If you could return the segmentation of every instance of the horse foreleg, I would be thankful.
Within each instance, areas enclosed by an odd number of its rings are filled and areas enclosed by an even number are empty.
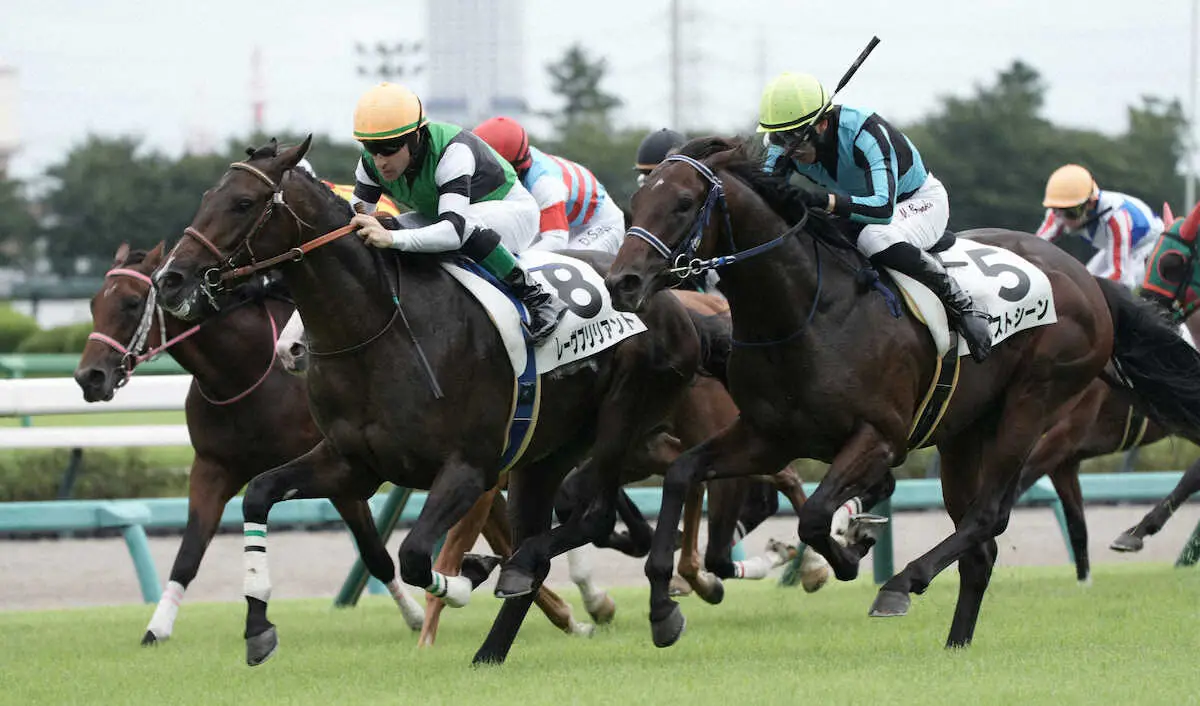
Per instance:
[[[457,575],[461,570],[463,558],[474,545],[489,519],[496,503],[503,501],[497,487],[481,496],[462,519],[457,522],[447,534],[433,567],[434,571],[450,576]],[[430,593],[426,593],[426,611],[418,642],[419,647],[432,646],[435,642],[441,614],[446,603],[440,598]]]
[[[816,491],[798,510],[798,533],[801,540],[828,560],[837,578],[843,581],[852,580],[857,577],[860,561],[871,545],[871,541],[848,542],[845,546],[831,536],[835,516],[847,502],[862,494],[860,505],[870,507],[875,500],[874,496],[886,497],[894,486],[894,479],[890,472],[890,466],[895,456],[893,445],[873,425],[863,422],[836,456]]]
[[[142,638],[142,645],[153,645],[169,639],[186,589],[195,578],[204,555],[218,527],[225,505],[239,489],[241,481],[233,476],[222,466],[204,457],[196,457],[189,474],[188,516],[181,543],[176,555],[168,582]]]
[[[548,587],[543,585],[538,588],[534,599],[535,603],[551,623],[564,632],[570,635],[589,636],[594,632],[594,625],[574,620],[572,609],[564,600]],[[483,534],[495,553],[506,559],[511,557],[513,551],[511,526],[508,517],[508,505],[503,495],[497,494],[495,502],[491,506],[487,523],[483,526]]]
[[[351,496],[337,496],[330,499],[352,533],[364,564],[371,575],[385,585],[400,611],[403,619],[411,631],[420,630],[424,619],[424,611],[421,606],[397,578],[395,567],[378,532],[369,506],[364,498]]]
[[[1074,460],[1055,469],[1051,474],[1051,480],[1062,503],[1068,534],[1071,544],[1077,572],[1077,580],[1082,583],[1090,583],[1090,565],[1088,551],[1088,532],[1084,512],[1084,502],[1080,485],[1079,472],[1080,465],[1078,460]]]
[[[267,520],[271,506],[286,499],[342,496],[349,489],[363,484],[355,482],[354,470],[346,459],[336,452],[327,440],[323,440],[306,454],[254,478],[247,487],[243,503],[244,527],[244,592],[247,603],[245,634],[247,663],[253,667],[265,661],[274,653],[278,643],[276,627],[267,619],[267,608],[272,588],[267,555]]]
[[[760,474],[766,469],[780,468],[786,459],[769,441],[758,436],[743,420],[739,419],[724,431],[700,445],[685,452],[668,470],[664,479],[662,503],[651,552],[646,564],[646,574],[651,586],[650,616],[654,645],[664,647],[674,644],[682,634],[686,623],[678,604],[669,596],[669,584],[673,567],[674,533],[679,524],[685,498],[692,487],[703,480],[718,477],[733,477]]]
[[[798,552],[791,552],[788,569],[784,573],[785,578],[780,581],[786,585],[794,585],[794,573],[791,580],[786,579],[791,572],[798,572],[801,585],[805,592],[812,593],[822,588],[833,574],[832,569],[826,559],[813,549],[802,544]],[[802,480],[792,465],[788,464],[783,470],[770,478],[776,490],[783,494],[797,515],[807,499]]]
[[[518,546],[528,539],[542,535],[549,529],[552,518],[556,491],[562,479],[574,464],[582,450],[570,444],[543,460],[510,474],[508,500],[512,542]],[[495,619],[487,637],[473,658],[473,664],[499,664],[505,661],[537,592],[549,571],[549,560],[534,566],[533,590],[505,600]],[[502,575],[497,587],[497,594],[501,593]]]
[[[1116,551],[1127,552],[1137,552],[1143,548],[1143,539],[1147,536],[1157,534],[1178,508],[1192,495],[1200,490],[1200,459],[1197,459],[1184,473],[1179,482],[1169,495],[1144,516],[1138,524],[1124,532],[1113,541],[1110,548]]]

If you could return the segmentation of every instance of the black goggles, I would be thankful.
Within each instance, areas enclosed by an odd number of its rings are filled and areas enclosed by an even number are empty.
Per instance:
[[[1077,220],[1083,217],[1087,210],[1088,205],[1086,202],[1075,206],[1067,208],[1056,208],[1055,210],[1064,218],[1072,220]]]
[[[395,154],[402,150],[405,146],[410,144],[409,134],[401,137],[388,140],[374,141],[365,141],[362,143],[364,148],[369,154],[379,156],[390,156]]]
[[[772,144],[787,150],[791,150],[813,141],[813,132],[810,127],[804,127],[791,130],[774,132],[768,133],[768,141]]]

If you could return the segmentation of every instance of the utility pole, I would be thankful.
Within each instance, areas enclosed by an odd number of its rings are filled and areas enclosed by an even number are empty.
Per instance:
[[[1195,203],[1196,185],[1195,151],[1197,147],[1196,132],[1197,110],[1197,36],[1200,32],[1200,0],[1192,0],[1189,45],[1189,106],[1188,110],[1187,169],[1183,213],[1189,213]]]
[[[680,30],[681,16],[680,5],[682,0],[670,0],[670,18],[669,22],[670,32],[670,99],[671,103],[670,112],[670,128],[679,131],[683,131],[681,107],[681,61]]]
[[[250,89],[253,133],[259,135],[265,132],[265,95],[261,47],[256,45],[251,55],[251,72]]]

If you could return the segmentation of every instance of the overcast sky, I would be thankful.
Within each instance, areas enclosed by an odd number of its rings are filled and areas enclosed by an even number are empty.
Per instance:
[[[425,28],[425,0],[365,4],[327,0],[205,0],[189,3],[118,0],[5,0],[0,5],[0,63],[15,65],[20,73],[19,126],[23,147],[12,165],[16,177],[35,175],[88,133],[141,135],[151,146],[176,154],[188,143],[244,134],[250,129],[250,57],[256,45],[262,49],[268,129],[348,134],[354,102],[370,81],[357,76],[354,43],[419,39]],[[752,121],[764,80],[782,70],[809,71],[833,85],[873,33],[884,40],[841,98],[847,103],[872,108],[896,123],[916,119],[933,108],[939,95],[966,94],[1018,57],[1039,69],[1049,86],[1047,113],[1054,121],[1116,133],[1125,129],[1125,107],[1143,94],[1181,98],[1187,107],[1192,0],[1152,0],[1138,3],[1115,0],[872,0],[809,2],[742,0],[736,3],[689,0],[683,29],[689,124],[733,129]],[[668,0],[607,0],[601,3],[525,0],[526,98],[536,108],[553,108],[543,67],[576,41],[610,62],[608,89],[625,101],[618,118],[625,124],[664,126],[668,119]]]

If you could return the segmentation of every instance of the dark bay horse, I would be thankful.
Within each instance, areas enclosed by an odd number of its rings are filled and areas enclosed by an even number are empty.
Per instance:
[[[91,301],[93,330],[74,375],[88,401],[108,400],[149,352],[167,352],[195,377],[186,402],[186,419],[195,455],[189,473],[188,518],[166,588],[141,642],[147,645],[169,639],[184,593],[196,574],[228,501],[255,476],[311,449],[322,439],[309,413],[303,382],[286,373],[274,358],[275,330],[290,316],[295,306],[262,276],[219,298],[220,311],[206,311],[204,322],[194,326],[160,310],[156,302],[149,275],[164,261],[162,243],[147,253],[121,246],[103,285]],[[376,531],[370,509],[361,497],[339,494],[330,498],[351,530],[367,567],[390,591],[411,630],[419,629],[423,618],[422,608],[396,578],[394,566]]]
[[[431,553],[435,542],[498,482],[513,398],[513,372],[501,339],[484,309],[430,256],[384,253],[349,236],[350,206],[295,167],[308,148],[312,138],[282,151],[273,142],[232,167],[204,196],[193,222],[154,277],[166,309],[187,320],[222,281],[278,265],[305,321],[314,358],[306,376],[310,410],[325,438],[311,451],[250,481],[243,504],[246,536],[247,662],[253,666],[267,659],[277,647],[277,632],[266,616],[271,587],[265,546],[269,507],[286,499],[350,494],[365,499],[385,481],[429,491],[422,513],[400,547],[401,579],[461,606],[486,574],[450,577],[431,571]],[[649,330],[542,380],[539,422],[521,460],[508,475],[514,542],[548,532],[554,496],[562,477],[587,454],[588,464],[615,479],[629,449],[665,418],[701,365],[701,343],[686,310],[665,292],[647,302],[640,317]],[[590,498],[592,505],[552,531],[564,551],[612,532],[618,486],[614,480]],[[540,557],[528,591],[504,603],[492,634],[475,658],[483,662],[502,662],[550,562]]]
[[[830,463],[827,475],[800,511],[799,536],[827,558],[839,580],[853,579],[872,540],[869,533],[844,546],[830,538],[831,520],[839,505],[858,496],[866,509],[890,495],[896,484],[890,468],[905,459],[913,417],[932,379],[937,356],[931,336],[912,316],[894,317],[843,236],[820,217],[805,211],[793,188],[761,172],[761,158],[750,145],[717,137],[693,141],[655,169],[632,200],[634,227],[609,273],[608,283],[617,305],[634,311],[677,277],[705,269],[705,259],[723,255],[722,287],[731,304],[735,345],[727,365],[730,390],[742,413],[736,424],[685,454],[667,472],[660,518],[646,572],[651,584],[650,618],[655,645],[670,646],[681,636],[686,621],[666,590],[672,565],[669,536],[690,486],[705,479],[761,473],[800,456]],[[874,616],[905,615],[912,593],[922,593],[937,574],[958,560],[960,591],[946,646],[969,645],[996,556],[996,537],[1005,529],[1016,494],[1021,467],[1054,414],[1099,376],[1111,357],[1149,412],[1190,429],[1200,429],[1200,357],[1171,328],[1118,287],[1092,278],[1081,264],[1052,245],[1027,234],[988,229],[966,233],[972,240],[1010,249],[1043,270],[1050,279],[1058,322],[1021,332],[1004,341],[982,365],[965,360],[956,393],[932,440],[940,450],[943,497],[956,528],[953,534],[883,585],[869,613]]]

